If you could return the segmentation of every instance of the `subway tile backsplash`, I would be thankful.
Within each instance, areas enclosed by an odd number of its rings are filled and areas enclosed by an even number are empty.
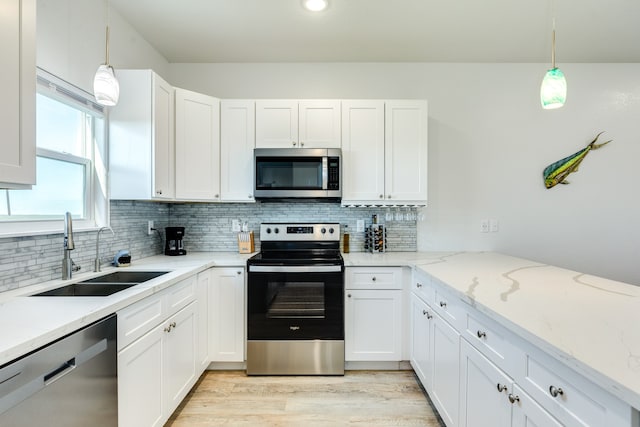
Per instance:
[[[101,264],[106,267],[119,249],[131,250],[133,264],[136,259],[164,253],[164,226],[185,226],[185,250],[190,251],[237,251],[237,234],[231,230],[233,219],[247,223],[256,236],[256,250],[260,250],[259,225],[263,222],[337,222],[348,227],[350,234],[350,252],[364,252],[364,234],[356,232],[356,220],[363,219],[366,225],[370,224],[372,215],[377,214],[380,222],[387,225],[388,251],[416,251],[416,208],[346,208],[334,203],[261,203],[249,204],[165,203],[130,201],[111,201],[111,225],[115,235],[103,230],[100,237]],[[63,252],[62,228],[59,233],[27,237],[0,238],[0,292],[58,278],[61,274]],[[71,254],[75,263],[81,266],[81,272],[92,271],[95,255],[96,231],[74,233],[76,248]],[[147,220],[153,220],[159,232],[147,236]]]

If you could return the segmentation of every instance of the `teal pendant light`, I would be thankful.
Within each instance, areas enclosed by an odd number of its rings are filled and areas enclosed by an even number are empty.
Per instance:
[[[545,75],[542,82],[540,92],[541,104],[544,109],[554,109],[562,107],[566,102],[567,85],[565,77],[562,71],[556,67],[555,60],[555,19],[553,20],[552,43],[552,67]]]

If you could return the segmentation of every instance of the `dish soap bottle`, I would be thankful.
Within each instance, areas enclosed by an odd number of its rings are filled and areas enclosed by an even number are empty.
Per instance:
[[[349,253],[350,249],[349,245],[350,237],[348,229],[348,225],[344,225],[343,244],[343,253]]]

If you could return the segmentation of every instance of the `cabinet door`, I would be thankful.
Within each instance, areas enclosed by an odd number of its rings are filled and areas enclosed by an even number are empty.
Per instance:
[[[384,198],[384,101],[364,101],[354,100],[342,102],[342,111],[343,201],[365,201],[380,200]]]
[[[416,295],[412,295],[411,300],[411,330],[410,353],[410,361],[413,368],[427,391],[430,391],[432,387],[432,377],[433,365],[431,345],[432,345],[431,330],[432,330],[431,321],[433,318],[433,310]]]
[[[511,405],[507,396],[513,389],[512,380],[502,371],[464,340],[461,340],[460,389],[460,427],[509,426],[511,422]]]
[[[254,177],[253,164],[253,152],[255,145],[255,102],[242,100],[221,100],[221,160],[220,164],[221,178],[221,200],[227,202],[254,202],[253,191],[253,181]]]
[[[220,101],[213,97],[182,89],[176,89],[175,95],[176,103],[175,119],[176,145],[176,173],[175,178],[176,198],[181,199],[200,201],[219,201],[220,194]]]
[[[448,427],[458,427],[459,391],[460,368],[459,364],[460,358],[460,334],[439,316],[435,314],[432,320],[432,343],[433,359],[434,363],[433,368],[433,383],[431,397],[438,411]]]
[[[564,425],[546,411],[519,387],[515,384],[512,395],[514,401],[513,406],[511,427],[560,427]]]
[[[302,148],[341,148],[341,127],[340,100],[305,100],[299,102],[299,146]]]
[[[427,202],[427,154],[428,142],[427,125],[428,121],[426,101],[411,100],[413,101],[387,101],[385,107],[385,190],[387,200],[393,202],[404,201]]]
[[[193,302],[171,317],[161,325],[164,332],[163,343],[164,347],[163,384],[165,400],[165,420],[175,410],[197,379],[196,370],[196,343],[197,337],[196,332],[196,311],[197,303]]]
[[[35,99],[36,64],[35,66],[36,6],[35,0],[3,0],[0,6],[2,10],[0,14],[0,85],[3,90],[3,96],[0,102],[0,127],[2,134],[0,141],[0,188],[28,188],[36,182]]]
[[[163,338],[165,333],[161,327],[156,327],[125,349],[118,353],[118,427],[161,426],[163,422],[163,373]]]
[[[212,329],[210,337],[212,361],[221,362],[244,362],[245,330],[245,301],[244,268],[213,268],[212,273],[212,284],[210,296],[210,324]]]
[[[295,100],[264,100],[262,101],[256,101],[256,147],[261,148],[295,148],[299,146],[298,133],[298,102]]]
[[[175,144],[174,127],[174,88],[158,76],[153,73],[153,87],[152,96],[153,114],[152,119],[153,123],[152,127],[153,131],[152,139],[153,161],[154,168],[153,173],[153,197],[163,199],[171,199],[175,197],[175,155],[174,148]]]
[[[398,361],[402,359],[402,290],[346,290],[345,317],[345,361]]]
[[[211,268],[198,274],[197,279],[197,288],[196,292],[197,296],[197,349],[196,360],[199,374],[206,370],[210,363],[209,348],[209,339],[211,328],[209,318],[209,303],[212,284],[212,277]]]

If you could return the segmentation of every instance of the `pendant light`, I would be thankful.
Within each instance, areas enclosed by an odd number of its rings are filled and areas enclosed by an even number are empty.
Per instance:
[[[542,82],[540,92],[541,104],[544,109],[554,109],[562,107],[565,103],[566,99],[567,85],[565,77],[562,71],[556,67],[555,58],[555,18],[553,19],[552,42],[552,67],[545,75]]]
[[[107,106],[114,106],[117,104],[119,97],[119,83],[115,76],[113,67],[109,63],[109,9],[108,0],[107,0],[106,25],[106,34],[105,63],[99,66],[94,78],[94,93],[97,103]]]
[[[328,7],[328,0],[302,0],[302,3],[305,8],[310,11],[315,12],[320,12],[324,10]]]

